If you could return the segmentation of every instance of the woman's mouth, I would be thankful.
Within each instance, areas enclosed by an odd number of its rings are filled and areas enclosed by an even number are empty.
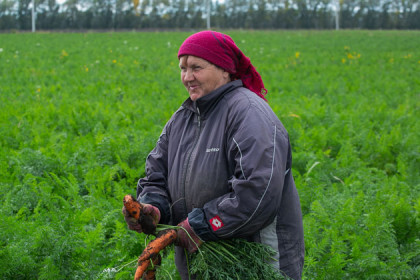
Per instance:
[[[188,86],[188,90],[191,90],[192,91],[198,88],[200,86],[196,84],[191,84],[189,85]]]

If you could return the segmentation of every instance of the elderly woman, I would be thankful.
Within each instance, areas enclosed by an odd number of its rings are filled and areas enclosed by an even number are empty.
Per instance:
[[[195,242],[191,241],[184,230],[179,230],[175,254],[176,264],[182,279],[188,279],[188,271],[184,247],[191,253],[203,242],[238,237],[270,245],[277,253],[278,261],[274,264],[282,273],[294,279],[300,279],[304,260],[304,245],[301,207],[291,170],[292,158],[289,138],[287,132],[264,98],[266,92],[261,77],[249,60],[228,35],[212,31],[202,31],[187,38],[181,46],[178,53],[181,80],[189,94],[188,98],[166,124],[156,146],[146,160],[146,177],[139,180],[137,193],[138,199],[144,206],[145,212],[153,218],[155,223],[167,223],[181,226],[189,232]],[[126,217],[129,228],[141,232],[146,227]]]

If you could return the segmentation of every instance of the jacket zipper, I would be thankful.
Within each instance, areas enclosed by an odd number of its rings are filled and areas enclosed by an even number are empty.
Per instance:
[[[184,210],[187,215],[188,215],[187,203],[186,198],[186,192],[188,181],[191,175],[191,163],[193,156],[194,153],[196,152],[198,140],[201,133],[201,116],[200,111],[198,105],[197,107],[197,132],[195,137],[194,140],[193,146],[187,158],[187,162],[186,167],[184,171],[184,186],[183,184]]]

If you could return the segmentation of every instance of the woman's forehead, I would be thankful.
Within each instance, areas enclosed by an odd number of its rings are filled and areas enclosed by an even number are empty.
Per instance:
[[[210,64],[209,62],[201,58],[195,56],[189,55],[184,55],[186,56],[181,56],[179,60],[180,61],[180,65],[184,65],[201,64]]]

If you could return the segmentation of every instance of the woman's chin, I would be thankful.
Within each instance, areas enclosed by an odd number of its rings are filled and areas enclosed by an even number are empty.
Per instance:
[[[201,97],[202,97],[202,94],[198,92],[192,91],[194,92],[190,91],[189,90],[189,95],[191,100],[194,101],[195,101]]]

